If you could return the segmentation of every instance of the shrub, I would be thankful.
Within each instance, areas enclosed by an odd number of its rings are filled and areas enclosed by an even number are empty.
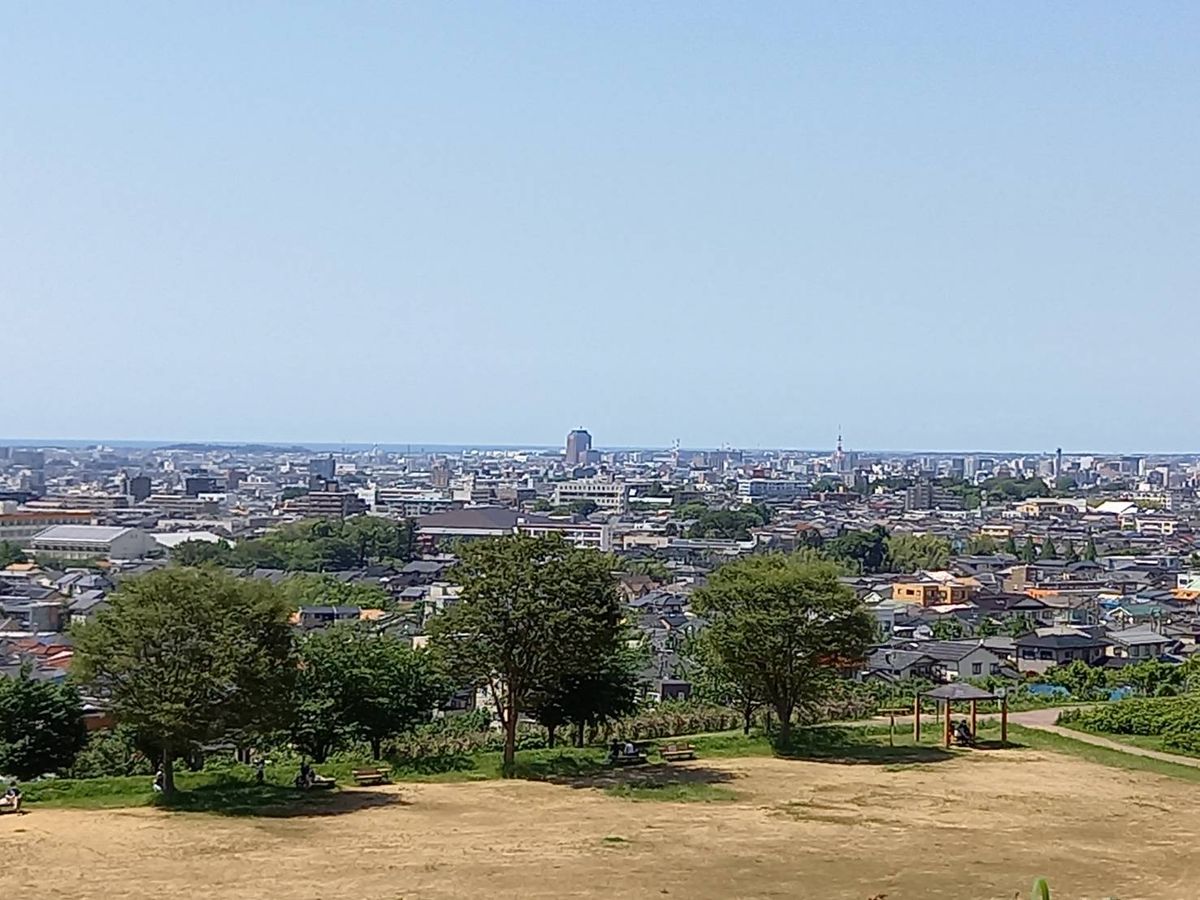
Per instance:
[[[1060,723],[1074,725],[1085,730],[1121,734],[1155,736],[1178,734],[1183,742],[1189,733],[1200,733],[1200,695],[1186,695],[1178,697],[1165,697],[1130,699],[1081,711],[1072,711],[1059,716]]]

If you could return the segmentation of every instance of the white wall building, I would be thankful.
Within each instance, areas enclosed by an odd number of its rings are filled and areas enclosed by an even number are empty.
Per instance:
[[[31,541],[30,548],[35,554],[66,559],[141,559],[158,549],[158,545],[150,535],[138,528],[83,525],[56,525],[39,532]]]

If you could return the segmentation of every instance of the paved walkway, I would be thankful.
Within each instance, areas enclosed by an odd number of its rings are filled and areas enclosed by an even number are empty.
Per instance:
[[[1064,708],[1054,707],[1008,713],[1010,723],[1062,736],[1080,742],[1132,755],[1144,757],[1200,769],[1200,758],[1181,755],[1133,746],[1096,735],[1063,727],[1056,724],[1059,714]],[[911,727],[913,716],[896,717],[897,727],[904,723]],[[998,714],[979,714],[979,720],[995,720],[999,718]],[[870,720],[870,724],[887,723],[887,717],[878,717]],[[923,715],[923,725],[928,719]],[[937,728],[937,722],[932,725]]]

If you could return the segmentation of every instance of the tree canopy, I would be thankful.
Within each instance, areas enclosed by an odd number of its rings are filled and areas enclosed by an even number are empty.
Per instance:
[[[946,539],[933,535],[892,534],[886,540],[888,557],[895,571],[909,573],[921,570],[942,570],[948,565],[951,554],[951,545]]]
[[[78,692],[71,687],[33,679],[28,669],[22,669],[16,677],[0,677],[0,773],[27,779],[67,768],[86,743],[87,738],[83,720],[82,706]]]
[[[244,733],[273,730],[286,725],[296,668],[288,605],[279,590],[264,580],[238,580],[214,569],[170,568],[125,581],[94,620],[75,629],[75,676],[108,695],[115,719],[132,727],[161,753],[168,794],[173,788],[173,761],[199,744]]]
[[[830,557],[844,563],[855,571],[865,574],[870,574],[888,571],[891,565],[888,550],[888,532],[880,525],[868,530],[852,530],[844,532],[837,537],[824,543],[823,552]]]
[[[861,607],[852,591],[838,581],[839,566],[825,561],[769,555],[740,559],[715,570],[706,586],[694,595],[694,608],[709,621],[700,638],[718,661],[726,677],[744,687],[747,695],[760,698],[774,709],[780,722],[780,742],[787,745],[795,711],[819,699],[841,670],[858,665],[876,633],[875,619]]]
[[[240,541],[235,547],[224,541],[214,542],[186,541],[177,546],[171,556],[182,565],[214,564],[223,566],[276,568],[290,571],[319,572],[339,571],[364,566],[371,563],[405,563],[414,556],[416,545],[415,525],[409,520],[396,521],[375,516],[361,515],[342,520],[312,519],[289,524],[258,538]]]
[[[305,753],[320,762],[345,739],[352,738],[369,742],[375,759],[381,758],[382,742],[429,720],[432,713],[450,694],[445,681],[435,670],[429,653],[411,649],[405,642],[391,636],[376,634],[354,622],[313,633],[300,641],[300,664],[295,691],[295,716],[292,726],[293,742]]]
[[[514,769],[517,716],[534,711],[538,695],[570,676],[587,674],[598,661],[619,652],[623,634],[620,626],[621,610],[610,558],[594,551],[572,547],[556,535],[541,537],[516,535],[464,544],[451,578],[462,587],[459,601],[430,623],[431,645],[458,683],[489,686],[505,731],[504,770],[509,775]]]
[[[23,562],[27,559],[26,555],[22,548],[16,543],[5,541],[0,541],[0,570],[14,563]]]

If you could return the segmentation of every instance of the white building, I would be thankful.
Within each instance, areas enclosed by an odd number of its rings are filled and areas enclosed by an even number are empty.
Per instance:
[[[140,559],[154,552],[159,546],[146,532],[136,528],[84,525],[56,525],[39,532],[31,541],[30,548],[35,554],[66,559]]]
[[[556,486],[552,503],[560,506],[579,501],[593,501],[599,509],[621,513],[627,510],[629,487],[624,483],[609,479],[595,478],[561,482]]]

